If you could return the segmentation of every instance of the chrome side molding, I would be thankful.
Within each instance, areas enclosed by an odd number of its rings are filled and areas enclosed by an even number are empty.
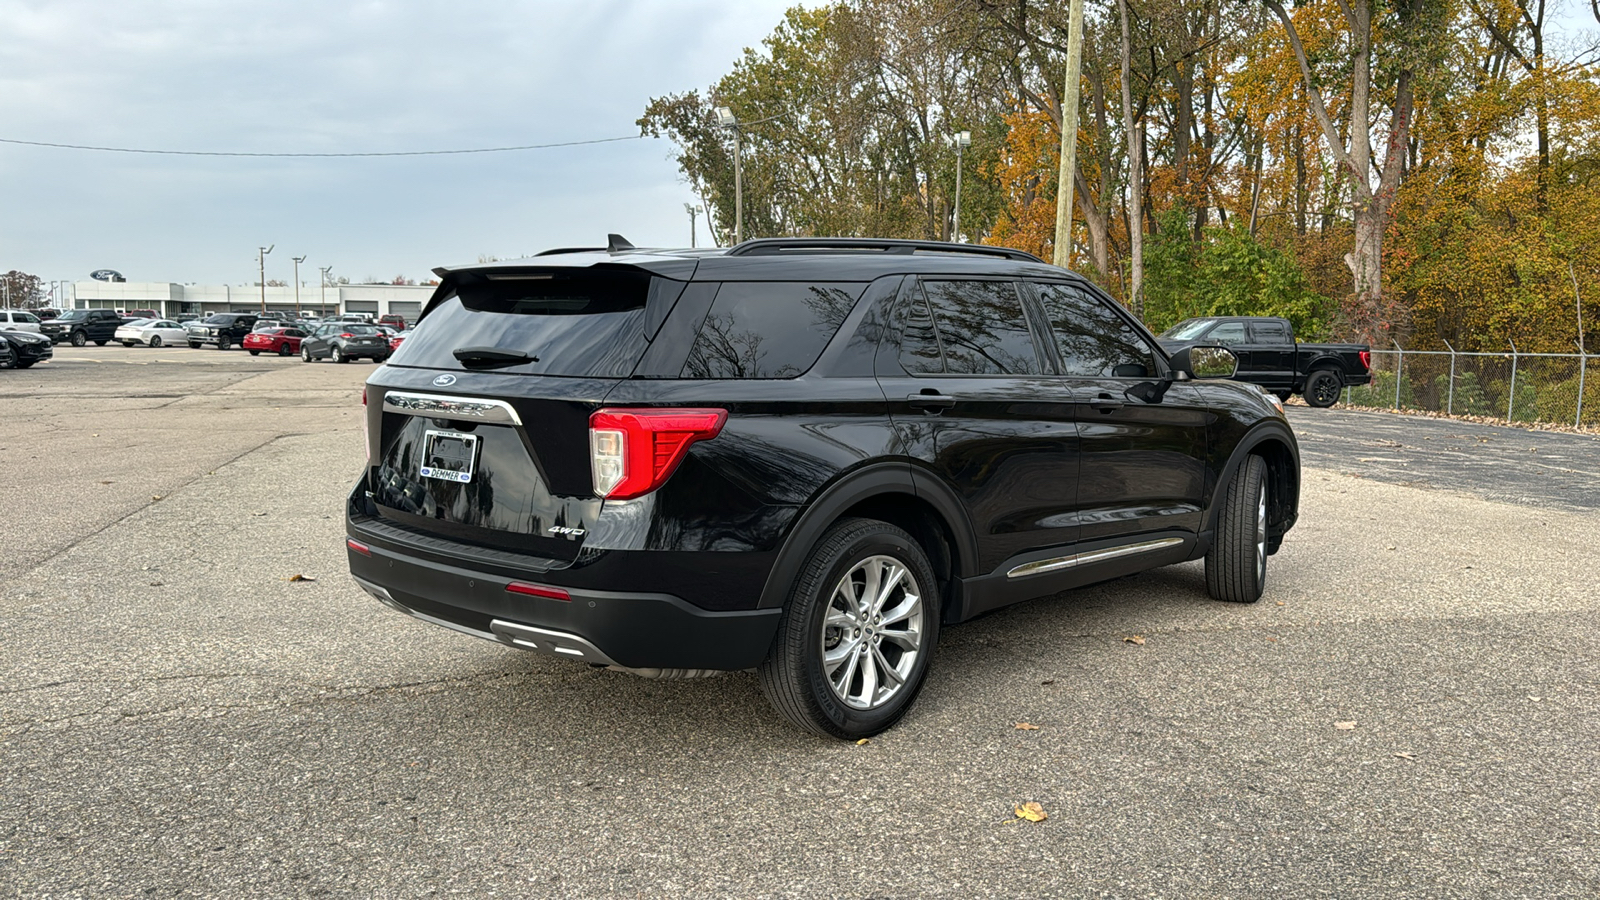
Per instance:
[[[1021,578],[1104,561],[1115,558],[1149,552],[1184,543],[1184,539],[1180,537],[1169,537],[1065,556],[1020,565],[1007,571],[1007,578]]]
[[[390,392],[384,395],[383,404],[385,411],[417,416],[480,421],[504,424],[522,425],[521,420],[514,408],[504,401],[490,399],[402,392]]]

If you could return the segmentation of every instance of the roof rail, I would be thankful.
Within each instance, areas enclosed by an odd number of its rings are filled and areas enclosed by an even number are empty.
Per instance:
[[[1027,252],[1003,247],[907,239],[844,238],[761,238],[743,241],[729,250],[727,256],[750,256],[813,252],[879,252],[891,254],[911,254],[919,251],[988,256],[1021,261],[1044,263],[1041,259]]]

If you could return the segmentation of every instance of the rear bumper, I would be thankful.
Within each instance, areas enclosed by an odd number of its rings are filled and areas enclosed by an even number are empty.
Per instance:
[[[667,592],[618,592],[566,586],[531,568],[524,576],[510,577],[504,567],[465,566],[426,559],[386,543],[380,535],[366,532],[347,520],[348,535],[368,548],[370,555],[346,549],[351,572],[361,587],[390,608],[451,629],[523,649],[594,663],[634,668],[738,670],[756,667],[766,656],[782,613],[779,609],[708,611]],[[513,581],[558,587],[571,595],[568,601],[510,593],[506,588]]]

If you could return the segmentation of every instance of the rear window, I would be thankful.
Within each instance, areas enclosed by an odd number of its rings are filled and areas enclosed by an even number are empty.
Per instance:
[[[452,293],[428,311],[389,360],[392,365],[462,370],[466,368],[453,356],[456,349],[481,347],[525,352],[536,359],[528,363],[491,370],[502,373],[586,377],[627,377],[648,345],[644,323],[653,282],[662,282],[654,293],[671,301],[683,286],[634,268],[588,269],[519,273],[467,274]]]
[[[702,379],[767,379],[796,377],[809,370],[854,307],[866,286],[862,283],[725,282],[721,286],[689,352],[680,377]]]

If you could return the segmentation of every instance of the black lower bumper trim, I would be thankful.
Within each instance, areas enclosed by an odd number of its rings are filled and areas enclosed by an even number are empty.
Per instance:
[[[370,545],[370,556],[348,551],[351,572],[368,592],[406,613],[446,627],[520,647],[629,668],[736,670],[753,668],[765,659],[783,610],[706,611],[668,594],[628,594],[566,588],[570,602],[506,592],[510,579],[500,575],[401,556]]]

